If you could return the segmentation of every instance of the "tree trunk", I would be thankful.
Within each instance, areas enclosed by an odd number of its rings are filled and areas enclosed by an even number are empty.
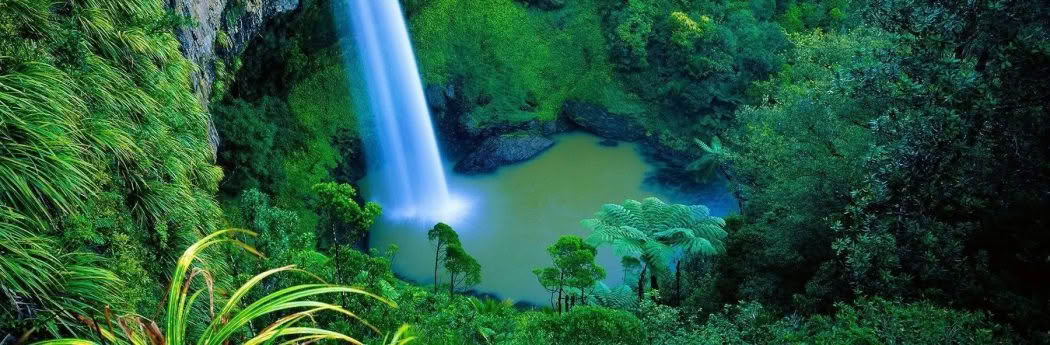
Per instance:
[[[563,294],[562,292],[563,290],[561,286],[559,286],[558,294],[557,313],[561,313],[563,309],[564,300],[563,302]]]
[[[450,297],[455,294],[454,293],[455,279],[455,274],[454,274],[450,272]]]
[[[647,266],[643,265],[643,268],[640,274],[638,282],[638,290],[637,288],[638,298],[640,302],[644,297],[644,288],[645,274],[647,270]]]
[[[330,230],[332,233],[332,243],[330,247],[334,250],[333,261],[335,262],[336,272],[336,285],[342,285],[342,273],[341,264],[339,261],[339,250],[336,237],[334,221],[333,223],[330,217],[329,219],[330,225]],[[344,292],[340,292],[340,300],[342,306],[347,306],[346,300]]]
[[[437,245],[437,249],[435,253],[434,272],[434,289],[435,295],[438,291],[438,273],[441,245],[440,238]]]
[[[650,281],[651,289],[653,290],[657,290],[659,289],[657,277],[655,274],[650,273]]]

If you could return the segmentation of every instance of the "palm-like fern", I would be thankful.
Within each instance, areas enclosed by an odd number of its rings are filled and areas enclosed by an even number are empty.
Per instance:
[[[602,282],[597,282],[593,290],[593,298],[588,302],[592,304],[609,308],[628,310],[634,309],[637,305],[638,301],[633,290],[628,285],[621,285],[615,288],[611,288]]]
[[[719,172],[722,162],[727,158],[728,152],[724,150],[719,137],[712,137],[710,145],[696,138],[695,142],[702,152],[702,155],[687,166],[687,170],[695,171],[699,180],[703,182],[710,182]]]
[[[676,216],[668,218],[662,225],[666,229],[652,234],[656,239],[662,243],[684,250],[688,254],[715,255],[725,252],[725,247],[723,242],[727,234],[724,229],[726,223],[722,218],[711,216],[710,211],[707,207],[700,205],[687,206],[683,205],[666,205],[672,210],[668,211]]]
[[[665,229],[659,224],[664,221],[666,216],[671,215],[663,202],[655,198],[649,198],[641,202],[627,199],[623,205],[613,204],[605,204],[592,218],[581,221],[582,225],[592,231],[587,240],[590,245],[610,244],[618,255],[643,258],[645,262],[658,266],[660,262],[666,262],[670,255],[669,248],[652,236],[656,233]]]
[[[650,276],[655,289],[655,274],[665,273],[677,250],[683,250],[686,254],[715,255],[725,251],[723,241],[727,234],[723,229],[725,222],[720,218],[711,216],[708,208],[700,205],[689,206],[677,204],[668,204],[656,198],[647,198],[640,202],[633,200],[626,200],[623,205],[607,204],[591,219],[582,220],[581,224],[593,231],[586,241],[593,245],[607,244],[612,246],[620,256],[637,258],[643,265],[639,280],[637,293],[642,296],[644,292],[642,283],[647,271],[651,271]]]
[[[240,330],[251,327],[253,321],[270,314],[287,311],[295,311],[255,333],[242,343],[246,345],[311,343],[327,340],[344,341],[355,344],[363,344],[353,337],[337,332],[300,325],[301,322],[310,320],[316,313],[327,312],[337,313],[363,323],[375,331],[380,331],[352,312],[340,306],[308,299],[328,295],[344,293],[362,295],[394,307],[394,303],[368,292],[354,288],[322,283],[298,285],[279,290],[241,307],[243,298],[264,280],[276,274],[295,270],[294,266],[286,266],[261,273],[251,278],[233,293],[216,314],[213,308],[211,320],[193,342],[198,345],[223,345],[232,340]],[[191,343],[187,333],[191,311],[201,295],[206,292],[210,293],[210,279],[207,271],[194,266],[200,252],[209,247],[224,243],[232,243],[253,250],[237,240],[224,235],[236,233],[252,233],[242,230],[226,230],[213,233],[189,247],[178,260],[168,293],[165,326],[163,331],[154,323],[138,316],[128,316],[112,320],[108,314],[103,322],[90,322],[90,326],[103,343],[134,345],[182,345]],[[80,339],[57,339],[36,343],[36,345],[98,345],[95,341]],[[408,327],[404,326],[388,338],[388,344],[405,344],[414,339],[403,337]],[[190,293],[192,282],[197,278],[205,280],[204,287]]]

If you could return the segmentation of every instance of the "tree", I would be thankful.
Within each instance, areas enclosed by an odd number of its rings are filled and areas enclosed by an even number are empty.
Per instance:
[[[871,0],[863,12],[871,25],[843,34],[813,33],[793,36],[797,48],[777,78],[757,87],[769,96],[764,105],[737,112],[740,123],[730,136],[731,166],[747,199],[748,214],[753,216],[734,242],[755,247],[758,267],[742,261],[733,265],[743,279],[734,299],[781,300],[796,293],[816,308],[829,310],[833,302],[868,295],[910,299],[927,299],[973,308],[986,308],[1028,331],[1048,329],[1046,308],[1031,308],[1048,300],[1047,289],[1038,289],[1050,275],[1046,229],[1050,173],[1050,146],[1045,144],[1050,130],[1044,99],[1050,94],[1047,14],[1050,6],[1040,1],[915,1]],[[760,290],[773,296],[744,295]]]
[[[689,145],[685,138],[711,135],[728,128],[733,110],[757,100],[748,92],[754,82],[767,79],[783,65],[783,54],[790,46],[783,29],[764,14],[741,1],[656,1],[602,1],[611,60],[616,66],[625,88],[639,98],[652,116],[645,116],[644,120],[657,139],[680,150]],[[755,7],[774,7],[767,4]]]
[[[439,264],[447,259],[447,255],[442,255],[447,253],[447,248],[451,246],[459,246],[460,243],[457,232],[448,225],[444,223],[437,223],[434,227],[427,232],[427,238],[435,247],[434,276],[434,291],[437,292],[439,283],[438,274]]]
[[[268,267],[280,267],[293,264],[321,275],[321,267],[306,264],[311,261],[326,261],[327,258],[316,260],[308,259],[324,256],[316,250],[316,233],[311,229],[303,227],[300,217],[294,212],[272,206],[269,196],[256,189],[251,189],[242,193],[234,207],[229,207],[228,216],[235,225],[256,231],[259,235],[250,239],[255,243],[250,243],[260,251],[269,254],[261,260],[252,257],[252,254],[241,250],[230,250],[229,255],[230,265],[234,275],[261,271]],[[265,285],[267,291],[287,285],[282,281],[296,277],[288,276],[271,279],[272,284]]]
[[[636,0],[629,0],[624,3],[623,7],[611,12],[610,21],[616,25],[611,38],[612,55],[624,69],[641,69],[648,66],[648,41],[653,29],[653,21],[654,11],[648,1]]]
[[[533,270],[541,284],[553,295],[557,292],[557,302],[551,305],[561,312],[564,304],[566,312],[575,302],[576,295],[572,297],[573,302],[563,303],[569,300],[569,296],[563,296],[567,287],[573,288],[579,292],[579,302],[584,302],[586,294],[586,289],[593,287],[595,283],[605,277],[605,270],[594,262],[597,248],[586,243],[580,237],[568,235],[562,237],[554,244],[547,248],[555,266]]]
[[[368,202],[363,206],[353,199],[357,196],[356,190],[348,184],[330,182],[313,185],[313,190],[318,198],[317,206],[322,217],[321,228],[322,238],[330,238],[332,242],[328,245],[336,245],[342,242],[347,242],[351,245],[356,245],[365,235],[375,220],[381,213],[381,207],[373,202]]]
[[[445,269],[448,271],[450,279],[450,295],[455,293],[457,281],[461,282],[463,288],[479,284],[481,280],[481,266],[473,257],[468,254],[462,246],[458,245],[451,245],[446,248],[445,263]]]
[[[335,272],[337,283],[341,283],[341,279],[344,275],[341,268],[339,252],[340,246],[346,242],[352,246],[362,239],[381,212],[381,207],[373,202],[367,202],[363,207],[354,200],[357,191],[348,184],[330,182],[313,185],[313,190],[317,195],[321,217],[320,230],[322,239],[331,238],[328,248],[334,262]],[[341,298],[345,299],[345,294],[340,294]]]
[[[972,2],[871,0],[867,15],[871,24],[902,37],[902,47],[907,53],[891,57],[899,61],[901,75],[881,91],[892,110],[872,121],[873,152],[861,161],[868,173],[835,229],[840,231],[833,245],[836,267],[849,275],[849,290],[890,297],[931,298],[941,302],[989,309],[994,314],[1005,316],[1019,329],[1044,333],[1050,326],[1046,307],[1036,307],[1050,300],[1050,291],[1038,287],[1050,283],[1050,232],[1045,231],[1050,215],[1045,211],[1050,205],[1050,123],[1045,100],[1050,91],[1050,42],[1049,4],[1044,1],[980,1]]]
[[[675,269],[675,300],[677,304],[681,299],[681,262],[689,255],[711,256],[725,253],[725,246],[723,242],[728,233],[724,230],[726,223],[722,218],[711,216],[708,208],[701,205],[688,206],[689,217],[672,217],[670,221],[664,224],[668,229],[654,234],[657,240],[681,251],[678,255],[673,258]],[[684,209],[680,208],[679,212],[684,212]]]
[[[709,216],[706,207],[698,205],[689,206],[677,204],[667,204],[656,198],[647,198],[641,202],[630,200],[625,201],[623,205],[607,204],[590,219],[582,220],[581,224],[592,231],[586,241],[592,245],[608,244],[612,246],[619,255],[638,261],[641,267],[637,292],[641,300],[644,296],[644,280],[648,272],[651,288],[658,289],[657,274],[666,272],[677,247],[687,248],[691,252],[711,255],[725,251],[721,241],[727,235],[721,228],[725,223],[720,219]]]

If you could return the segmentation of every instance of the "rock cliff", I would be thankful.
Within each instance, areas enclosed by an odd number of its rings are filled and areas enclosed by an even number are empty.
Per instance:
[[[299,0],[168,0],[167,5],[174,14],[189,19],[194,24],[181,27],[175,31],[183,55],[198,67],[190,75],[191,86],[198,97],[203,108],[207,111],[217,74],[216,62],[220,61],[226,66],[243,52],[251,40],[264,28],[266,21],[276,16],[293,11],[299,7]],[[219,139],[214,127],[209,120],[209,137],[213,151],[218,147]]]

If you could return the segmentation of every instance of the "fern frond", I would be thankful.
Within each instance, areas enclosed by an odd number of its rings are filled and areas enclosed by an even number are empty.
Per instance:
[[[656,272],[666,271],[669,263],[679,250],[688,254],[717,255],[726,251],[723,242],[727,235],[724,229],[725,221],[718,217],[710,216],[710,209],[701,205],[691,205],[667,204],[657,198],[646,198],[640,202],[632,200],[625,201],[623,205],[606,204],[593,218],[581,221],[581,225],[592,231],[585,242],[595,246],[606,244],[611,245],[618,255],[638,259],[644,262]]]
[[[629,286],[621,285],[614,288],[609,288],[605,283],[598,281],[593,289],[593,299],[588,300],[591,304],[609,308],[625,310],[630,310],[636,307],[638,300],[634,291]]]

